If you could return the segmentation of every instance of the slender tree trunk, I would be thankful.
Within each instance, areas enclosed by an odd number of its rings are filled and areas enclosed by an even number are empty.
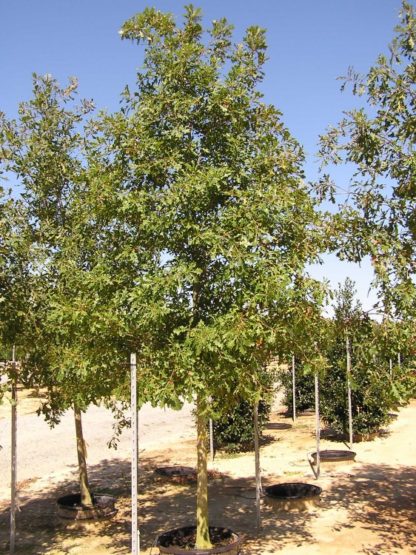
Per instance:
[[[75,426],[76,432],[77,448],[79,472],[79,476],[81,500],[81,504],[86,507],[92,507],[93,503],[88,481],[87,465],[86,460],[86,448],[83,435],[81,413],[80,409],[74,405]]]
[[[205,409],[206,407],[204,401],[198,395],[197,404],[197,520],[196,549],[206,549],[212,547],[209,535],[208,508],[208,471],[207,467],[208,455],[208,422]]]

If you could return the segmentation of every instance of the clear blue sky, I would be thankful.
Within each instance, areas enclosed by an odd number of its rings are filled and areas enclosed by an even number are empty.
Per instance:
[[[202,8],[206,22],[226,16],[235,27],[235,39],[239,40],[247,26],[255,24],[266,28],[269,47],[265,81],[262,88],[267,101],[276,105],[284,113],[284,120],[293,134],[303,145],[308,156],[306,167],[308,180],[316,178],[317,164],[315,157],[318,137],[329,124],[335,124],[342,115],[342,111],[352,107],[354,102],[349,93],[341,93],[337,76],[345,74],[349,66],[364,72],[373,64],[378,54],[386,51],[398,19],[400,0],[201,0],[193,4]],[[31,72],[52,74],[63,84],[70,75],[79,78],[81,96],[94,99],[97,107],[116,111],[119,105],[119,95],[126,83],[133,84],[142,58],[142,49],[119,38],[118,31],[124,21],[147,6],[173,12],[180,19],[185,2],[162,0],[150,2],[126,0],[0,0],[0,109],[10,117],[15,116],[19,101],[31,97]],[[323,266],[312,270],[316,277],[327,276],[335,286],[348,275],[356,280],[361,300],[367,308],[375,297],[367,299],[367,291],[371,278],[369,265],[365,263],[361,268],[343,264],[329,256]],[[340,171],[336,176],[341,186],[345,185],[348,173]]]

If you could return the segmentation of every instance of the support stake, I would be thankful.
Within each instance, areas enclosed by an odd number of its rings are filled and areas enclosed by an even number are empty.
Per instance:
[[[347,368],[347,381],[348,403],[348,408],[349,430],[349,440],[350,450],[353,446],[353,428],[352,405],[351,380],[351,367],[350,346],[349,337],[347,334],[346,339],[346,346]]]
[[[296,356],[292,355],[292,396],[293,402],[292,400],[293,408],[293,422],[297,421],[296,420],[296,386],[295,365],[295,357]]]
[[[140,552],[140,534],[138,528],[138,422],[137,399],[137,375],[136,354],[132,353],[130,357],[131,383],[131,419],[132,441],[131,477],[131,495],[132,517],[132,555],[138,555]]]
[[[319,398],[319,381],[318,374],[319,373],[315,372],[315,405],[316,427],[316,469],[315,476],[317,480],[320,475],[320,421]]]
[[[254,436],[255,458],[255,468],[256,490],[256,525],[257,533],[259,533],[261,525],[261,497],[262,493],[261,474],[260,461],[259,438],[258,411],[258,401],[256,401],[254,405],[253,417],[254,423]]]
[[[210,453],[210,457],[211,463],[213,463],[215,454],[214,451],[214,445],[213,426],[213,422],[211,418],[209,420],[209,433]]]
[[[11,396],[12,403],[11,410],[11,501],[10,524],[10,553],[11,555],[15,553],[16,534],[16,513],[17,505],[16,500],[17,486],[17,376],[15,352],[15,346],[13,346],[12,355],[12,373]]]

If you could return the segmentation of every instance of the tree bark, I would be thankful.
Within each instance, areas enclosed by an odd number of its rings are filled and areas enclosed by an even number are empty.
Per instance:
[[[77,448],[79,472],[79,476],[81,500],[81,504],[86,507],[92,507],[93,503],[88,481],[88,476],[86,458],[86,448],[83,435],[81,413],[80,409],[74,405],[75,426],[76,432]]]
[[[208,506],[208,471],[207,467],[208,457],[208,422],[205,411],[206,407],[202,398],[198,397],[197,402],[197,494],[197,516],[196,549],[207,549],[212,547],[209,535]]]

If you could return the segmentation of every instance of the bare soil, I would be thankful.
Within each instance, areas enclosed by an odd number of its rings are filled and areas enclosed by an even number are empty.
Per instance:
[[[372,441],[362,442],[354,446],[357,456],[355,463],[322,464],[321,477],[316,481],[307,459],[307,453],[315,450],[314,415],[299,416],[295,423],[286,418],[281,408],[274,412],[266,431],[269,441],[261,448],[261,465],[264,486],[287,482],[305,482],[318,485],[323,489],[320,505],[305,512],[280,510],[263,499],[261,514],[261,530],[256,530],[254,471],[254,453],[234,455],[217,454],[212,464],[209,491],[211,524],[230,528],[245,537],[242,555],[293,554],[307,554],[342,555],[346,554],[387,555],[416,553],[416,435],[413,428],[416,417],[416,400],[401,410],[386,432]],[[82,523],[64,521],[57,516],[55,501],[58,496],[77,490],[75,466],[56,465],[52,473],[44,473],[54,456],[48,449],[48,430],[45,426],[44,449],[36,451],[36,459],[32,459],[31,470],[25,469],[26,478],[19,483],[20,510],[17,520],[17,555],[79,555],[130,554],[130,461],[126,453],[128,439],[119,453],[115,452],[110,457],[103,446],[100,460],[96,461],[96,452],[90,464],[90,481],[95,493],[108,493],[117,496],[118,514],[109,521]],[[162,476],[155,472],[156,468],[170,465],[195,466],[195,445],[192,438],[192,416],[189,410],[184,414],[169,414],[166,421],[158,424],[140,457],[139,518],[141,553],[148,555],[159,553],[154,546],[156,535],[173,528],[194,524],[196,483],[193,476]],[[2,472],[0,487],[0,553],[8,553],[9,505],[9,481]],[[69,428],[60,438],[60,451],[72,452],[74,440]],[[21,401],[22,414],[33,418],[33,398]],[[345,445],[325,439],[321,441],[321,449],[346,449]],[[87,426],[99,427],[103,417],[97,409]],[[7,409],[0,410],[0,428],[8,424]],[[181,425],[174,425],[175,418],[183,420]],[[41,452],[48,460],[44,465]],[[0,458],[6,456],[3,448]],[[160,448],[155,447],[160,440]]]

